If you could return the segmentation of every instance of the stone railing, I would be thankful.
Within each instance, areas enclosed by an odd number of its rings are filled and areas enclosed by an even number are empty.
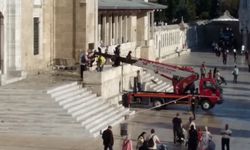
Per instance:
[[[154,31],[154,42],[156,57],[159,59],[161,59],[169,55],[176,54],[179,52],[180,52],[187,49],[186,44],[186,29],[182,30],[180,25],[176,24],[177,25],[171,25],[155,26]]]

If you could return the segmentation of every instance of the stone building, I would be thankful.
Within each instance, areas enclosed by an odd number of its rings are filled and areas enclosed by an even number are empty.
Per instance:
[[[49,70],[54,58],[64,58],[76,62],[81,49],[87,49],[88,45],[97,41],[97,34],[96,30],[97,22],[98,0],[19,0],[1,0],[0,7],[0,20],[1,24],[0,33],[0,52],[1,60],[0,67],[1,65],[0,83],[5,84],[19,80],[23,78],[28,74],[35,74]]]
[[[239,30],[242,36],[242,44],[244,44],[249,51],[250,45],[250,32],[249,34],[250,26],[250,1],[248,0],[240,0],[239,11],[239,17],[240,25]]]

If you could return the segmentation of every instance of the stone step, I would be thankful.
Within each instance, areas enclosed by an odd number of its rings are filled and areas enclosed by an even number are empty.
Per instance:
[[[106,129],[108,125],[114,126],[124,121],[125,120],[124,117],[122,117],[112,122],[105,126],[105,125],[98,130],[94,131],[91,133],[93,136],[94,137],[98,137],[100,134],[101,133]]]
[[[77,82],[73,82],[65,85],[63,85],[56,87],[54,87],[48,90],[47,91],[48,94],[54,93],[59,91],[63,91],[62,90],[70,88],[70,87],[78,85]]]
[[[46,124],[50,126],[54,126],[56,124],[66,125],[71,124],[77,124],[76,121],[72,120],[74,119],[69,117],[67,118],[59,118],[56,120],[51,119],[51,118],[46,116],[44,117],[35,116],[31,118],[30,117],[26,118],[20,117],[14,117],[8,118],[4,117],[0,120],[4,123],[1,123],[1,125],[9,123],[15,124],[19,125],[26,124],[26,123],[32,125],[30,126],[34,125],[38,125],[39,127],[39,123],[41,126],[42,124]],[[42,120],[43,119],[45,120]]]
[[[72,114],[76,114],[74,113],[78,114],[76,112],[82,111],[93,107],[94,106],[99,105],[97,104],[101,104],[105,101],[102,101],[100,97],[94,97],[95,100],[95,98],[100,100],[100,102],[96,103],[98,102],[94,101],[90,100],[92,99],[88,100],[88,102],[84,103],[81,104],[72,108],[68,109],[68,112]],[[76,115],[72,115],[74,116]],[[84,109],[85,108],[87,109]]]
[[[88,104],[97,102],[97,101],[100,99],[96,97],[96,94],[92,94],[88,96],[80,99],[78,100],[76,100],[70,103],[68,103],[64,105],[63,106],[64,109],[68,109],[73,108],[76,106],[78,106],[82,104],[84,104],[88,105]]]
[[[123,111],[119,109],[114,109],[113,111],[105,115],[104,115],[100,118],[96,120],[94,120],[86,125],[85,126],[86,129],[91,129],[97,126],[101,123],[104,122],[110,118],[116,115],[117,114],[118,114]]]
[[[102,130],[106,128],[107,128],[108,125],[113,123],[117,120],[121,119],[121,117],[123,121],[124,119],[124,117],[123,116],[128,113],[130,112],[128,111],[130,110],[126,109],[125,110],[118,113],[114,116],[109,118],[110,119],[107,119],[101,123],[90,129],[89,130],[90,134],[91,133],[101,132],[99,131]]]
[[[32,113],[33,112],[46,113],[44,114],[49,113],[64,113],[66,112],[62,109],[56,108],[57,107],[51,108],[41,109],[40,110],[41,106],[40,107],[36,107],[35,109],[35,107],[31,105],[30,107],[22,108],[18,107],[14,107],[8,106],[10,107],[4,106],[7,108],[1,109],[0,110],[1,111],[8,113],[9,111],[13,111],[28,112]]]
[[[75,116],[77,121],[80,122],[84,121],[93,117],[97,114],[100,114],[111,107],[110,106],[109,104],[105,104],[101,106],[97,108],[96,108],[91,111],[87,113],[80,114],[76,116]]]
[[[76,90],[81,89],[79,85],[74,85],[76,86],[72,86],[66,89],[63,89],[59,91],[54,92],[50,94],[52,98],[61,96],[62,95],[66,93],[70,93]]]
[[[83,105],[79,107],[79,109],[74,110],[76,111],[71,112],[72,116],[75,117],[79,116],[85,113],[88,113],[99,107],[101,107],[103,105],[110,105],[106,103],[103,102],[105,101],[99,101],[101,102],[91,104],[89,105]],[[84,108],[85,106],[85,110]]]
[[[90,123],[99,119],[104,116],[105,116],[109,114],[113,111],[115,111],[115,108],[114,107],[111,107],[107,108],[108,109],[101,111],[103,112],[99,112],[92,116],[93,117],[85,118],[81,123],[81,125],[84,126],[90,124]]]
[[[173,86],[170,86],[170,87],[166,89],[166,92],[173,92]]]
[[[56,102],[58,102],[64,100],[73,96],[82,94],[87,91],[86,90],[86,89],[79,89],[71,91],[70,91],[66,93],[62,93],[60,96],[54,97]]]
[[[38,104],[41,105],[41,104],[44,105],[54,105],[57,103],[52,100],[48,101],[48,100],[49,99],[45,100],[41,98],[37,99],[31,99],[23,98],[17,99],[19,100],[12,98],[14,99],[6,99],[8,98],[2,99],[1,97],[0,95],[0,99],[1,103],[0,105],[3,104],[9,104],[7,105],[16,104],[26,104],[27,106],[32,105]]]
[[[150,76],[146,77],[145,77],[141,80],[144,82],[149,82],[156,77],[149,75],[151,74],[147,74]]]
[[[84,92],[84,93],[73,96],[64,100],[59,101],[59,105],[62,106],[73,101],[86,97],[87,97],[92,94],[92,91],[88,91]]]
[[[166,85],[161,87],[160,87],[156,89],[154,89],[158,92],[166,92],[166,91],[169,86],[170,85]]]
[[[168,84],[167,83],[163,83],[161,84],[157,85],[159,86],[154,87],[154,90],[157,91],[160,89],[164,89],[163,90],[167,88],[168,86]]]
[[[39,95],[44,94],[42,95],[46,94],[46,91],[45,90],[41,90],[25,89],[12,89],[4,88],[0,88],[0,94],[11,94],[9,95],[13,94],[26,95],[26,94],[31,95]]]
[[[147,80],[151,80],[149,79],[153,77],[148,73],[146,73],[142,75],[142,81],[146,82]]]
[[[153,89],[157,87],[157,86],[161,86],[162,84],[166,84],[162,81],[158,81],[156,84],[154,83],[150,85],[149,85],[151,89]]]

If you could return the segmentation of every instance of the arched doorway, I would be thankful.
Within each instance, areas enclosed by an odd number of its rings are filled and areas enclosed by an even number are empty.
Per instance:
[[[2,12],[0,12],[0,73],[4,72],[3,71],[3,57],[2,59],[3,55],[2,57],[3,51],[3,29],[4,31],[3,27],[4,23],[4,18]]]

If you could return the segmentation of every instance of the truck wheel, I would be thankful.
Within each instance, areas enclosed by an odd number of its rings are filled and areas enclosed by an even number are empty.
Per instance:
[[[212,108],[212,107],[211,103],[207,100],[203,100],[201,103],[201,108],[206,111]]]

